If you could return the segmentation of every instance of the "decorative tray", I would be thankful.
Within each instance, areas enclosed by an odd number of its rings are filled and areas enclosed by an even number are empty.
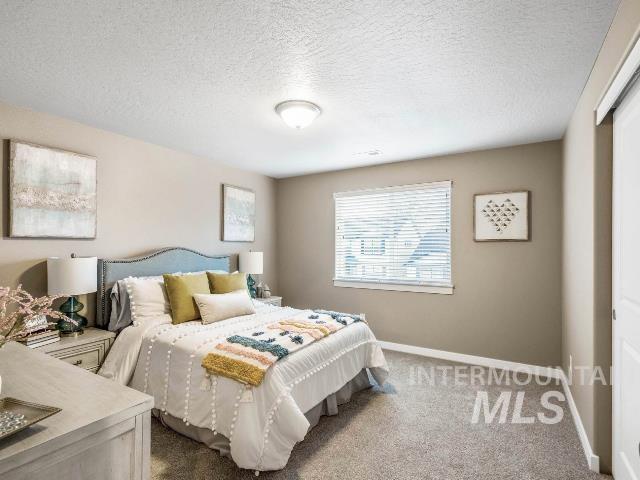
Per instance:
[[[36,404],[23,401],[9,397],[4,397],[0,399],[0,440],[24,429],[44,419],[61,411],[60,408]]]

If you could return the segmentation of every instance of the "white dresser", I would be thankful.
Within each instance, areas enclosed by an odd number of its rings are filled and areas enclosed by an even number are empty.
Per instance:
[[[2,396],[62,408],[62,411],[21,432],[0,441],[0,479],[5,480],[139,480],[148,479],[150,474],[150,412],[153,406],[153,398],[140,392],[120,385],[58,359],[15,343],[9,343],[0,349],[0,374],[2,378]]]

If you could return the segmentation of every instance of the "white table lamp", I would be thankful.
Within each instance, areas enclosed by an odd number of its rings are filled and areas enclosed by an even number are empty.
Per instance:
[[[68,296],[68,300],[60,306],[59,310],[78,324],[74,324],[65,320],[60,320],[57,325],[62,335],[77,335],[83,333],[83,329],[87,324],[87,319],[79,313],[85,306],[77,300],[77,295],[97,292],[97,257],[78,257],[74,255],[65,258],[53,257],[47,259],[48,294]]]
[[[239,253],[239,271],[247,274],[247,285],[252,298],[256,298],[256,290],[255,286],[256,282],[252,275],[259,275],[263,273],[263,252],[257,252],[249,251]]]

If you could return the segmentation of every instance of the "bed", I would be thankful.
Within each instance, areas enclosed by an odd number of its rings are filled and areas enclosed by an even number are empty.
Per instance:
[[[336,414],[338,405],[349,400],[352,394],[376,383],[383,385],[389,372],[382,351],[366,322],[355,323],[315,342],[278,361],[269,368],[260,386],[251,386],[223,376],[209,375],[201,365],[202,360],[216,343],[240,331],[263,328],[268,325],[306,312],[288,307],[278,307],[255,301],[256,313],[205,325],[200,320],[173,325],[169,313],[146,318],[123,328],[115,311],[115,286],[124,278],[151,276],[177,272],[186,273],[214,270],[229,271],[229,256],[210,256],[185,248],[170,248],[142,257],[120,260],[98,260],[98,297],[96,322],[99,327],[120,331],[98,374],[153,396],[155,401],[154,413],[163,424],[232,458],[239,467],[257,472],[284,469],[294,446],[323,415]]]

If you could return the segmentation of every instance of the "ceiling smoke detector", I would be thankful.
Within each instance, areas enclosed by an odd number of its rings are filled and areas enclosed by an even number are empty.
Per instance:
[[[275,108],[276,112],[290,128],[301,129],[308,126],[320,115],[321,111],[320,107],[314,103],[302,100],[290,100],[279,103]]]
[[[363,151],[359,152],[357,152],[353,155],[360,156],[376,156],[381,154],[382,153],[380,150],[376,149],[372,149],[372,150]]]

